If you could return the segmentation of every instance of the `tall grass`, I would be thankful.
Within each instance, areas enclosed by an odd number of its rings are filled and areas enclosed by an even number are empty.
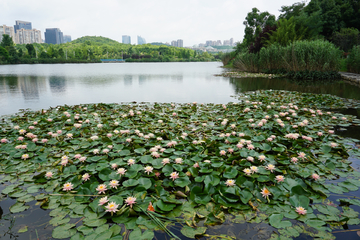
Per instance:
[[[257,53],[239,53],[236,57],[233,63],[234,68],[236,68],[242,71],[250,72],[254,72],[255,73],[260,72],[259,65],[259,54]]]
[[[351,51],[349,55],[348,54],[347,63],[347,68],[349,72],[358,73],[360,73],[360,45],[356,46],[354,46]]]
[[[335,73],[339,71],[341,66],[341,51],[331,43],[323,40],[316,40],[314,41],[296,41],[284,47],[277,44],[273,44],[265,48],[262,48],[258,54],[247,53],[239,54],[234,61],[234,67],[244,71],[255,72],[272,72],[279,73],[277,72],[294,73],[306,73],[305,75],[312,79],[320,77],[322,72],[327,73],[323,75],[328,77],[330,73]],[[296,74],[297,78],[305,74]]]

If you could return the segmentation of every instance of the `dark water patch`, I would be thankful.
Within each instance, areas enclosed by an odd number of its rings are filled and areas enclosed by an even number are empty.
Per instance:
[[[360,87],[349,83],[342,80],[334,81],[300,81],[292,80],[284,78],[230,78],[230,83],[234,86],[236,94],[242,93],[247,91],[266,90],[281,90],[294,91],[306,93],[325,94],[329,94],[338,96],[343,98],[347,98],[360,100]]]
[[[335,129],[335,133],[340,136],[347,138],[352,138],[360,140],[360,126],[352,126],[346,127],[336,126]]]

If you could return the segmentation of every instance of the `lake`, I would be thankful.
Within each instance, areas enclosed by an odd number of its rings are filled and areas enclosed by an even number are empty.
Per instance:
[[[172,102],[227,103],[235,100],[230,96],[246,91],[252,91],[260,89],[281,89],[293,91],[331,94],[347,98],[355,98],[360,99],[360,87],[344,82],[333,82],[323,85],[307,83],[303,84],[285,79],[264,79],[260,78],[254,79],[248,78],[238,79],[213,76],[228,70],[221,68],[221,62],[202,62],[200,63],[138,63],[54,64],[16,65],[0,65],[0,115],[14,114],[20,109],[29,109],[37,110],[66,104],[71,105],[83,103],[115,103],[136,101],[137,102]]]
[[[99,64],[9,65],[0,66],[0,116],[17,113],[21,109],[29,109],[38,110],[65,104],[70,105],[101,102],[105,103],[138,102],[171,102],[226,103],[236,100],[230,96],[247,91],[254,91],[260,89],[282,89],[292,91],[331,94],[346,98],[360,99],[360,87],[341,81],[337,81],[324,84],[318,84],[311,82],[302,83],[286,79],[248,78],[239,79],[213,76],[229,70],[221,68],[222,64],[218,62],[211,62],[207,63],[143,63]],[[0,194],[0,239],[12,239],[11,233],[20,236],[16,239],[37,239],[37,234],[31,226],[26,234],[17,234],[20,227],[33,224],[39,233],[39,239],[48,239],[51,235],[52,228],[48,223],[51,218],[47,215],[51,210],[43,210],[37,206],[32,205],[28,211],[18,214],[9,214],[9,207],[17,201],[9,197],[2,199]],[[240,226],[236,225],[232,230],[225,223],[220,230],[214,227],[214,229],[226,235],[232,232],[248,231],[249,233],[245,238],[257,235],[258,230],[246,224]],[[340,238],[357,238],[356,232],[334,234]],[[260,227],[265,229],[270,234],[274,230],[263,223]],[[15,219],[16,216],[14,231],[11,231],[11,219]],[[359,171],[359,164],[357,159],[353,158],[351,160],[358,164],[353,166]],[[159,234],[158,239],[165,239],[163,235]],[[307,239],[307,236],[303,235],[299,239]],[[0,184],[0,191],[6,186]],[[360,191],[351,194],[359,196]],[[356,229],[360,226],[351,226],[352,229]],[[355,111],[354,115],[360,113]]]

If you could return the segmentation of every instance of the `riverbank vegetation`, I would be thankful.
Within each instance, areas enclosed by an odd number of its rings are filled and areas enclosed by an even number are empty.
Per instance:
[[[193,61],[214,61],[218,57],[205,52],[197,52],[191,49],[181,48],[164,45],[155,45],[149,44],[139,45],[123,44],[107,38],[101,37],[88,36],[80,38],[68,43],[55,45],[43,43],[41,44],[17,44],[16,46],[8,35],[4,35],[0,49],[0,64],[29,63],[68,63],[91,62],[100,62],[100,59],[123,59],[128,62],[180,62],[184,61],[188,62]]]
[[[194,238],[205,234],[223,237],[213,226],[227,222],[222,227],[231,229],[247,222],[252,228],[261,222],[267,239],[282,237],[292,238],[304,234],[324,239],[334,239],[332,231],[360,223],[358,213],[351,206],[360,204],[357,199],[343,197],[346,192],[359,190],[359,173],[352,169],[348,157],[360,156],[359,149],[355,147],[355,139],[344,139],[334,134],[335,126],[346,127],[360,123],[354,116],[340,114],[321,108],[353,107],[360,103],[328,95],[318,95],[281,91],[260,91],[240,95],[236,102],[227,104],[173,104],[169,103],[141,104],[92,104],[72,106],[64,106],[38,111],[25,111],[0,122],[0,164],[1,182],[7,185],[1,195],[17,199],[16,203],[10,207],[11,213],[28,214],[30,205],[35,202],[52,217],[49,224],[53,226],[52,238],[95,239],[120,239],[126,234],[131,239],[154,239],[154,231],[162,231],[175,239]],[[248,229],[234,231],[230,239],[239,239]],[[329,201],[328,196],[337,197],[337,202]],[[28,231],[34,232],[36,227],[28,225]],[[181,230],[174,234],[175,227]]]
[[[256,7],[249,12],[244,21],[245,33],[243,41],[237,44],[235,53],[226,53],[222,58],[224,64],[238,69],[242,71],[272,73],[282,73],[292,78],[309,79],[326,79],[340,77],[337,73],[341,69],[356,72],[358,64],[358,55],[356,46],[360,45],[360,17],[358,13],[360,9],[360,4],[350,0],[342,1],[311,0],[308,4],[299,2],[289,6],[282,6],[280,15],[278,19],[268,12],[260,12]],[[344,68],[342,68],[341,61],[348,56]]]

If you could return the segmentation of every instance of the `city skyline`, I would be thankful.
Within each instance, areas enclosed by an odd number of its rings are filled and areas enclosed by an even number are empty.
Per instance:
[[[227,0],[221,1],[208,0],[184,1],[180,4],[163,0],[145,1],[105,0],[101,1],[91,0],[86,1],[80,0],[74,1],[64,0],[61,4],[42,0],[27,1],[23,0],[14,1],[10,0],[1,0],[0,5],[1,12],[0,24],[9,26],[13,26],[15,20],[20,20],[32,22],[32,26],[44,33],[47,28],[59,28],[74,39],[84,36],[101,36],[122,42],[122,35],[128,35],[135,40],[139,34],[144,37],[148,43],[155,42],[171,43],[173,39],[183,39],[185,46],[192,46],[196,44],[203,43],[210,39],[220,40],[234,38],[234,42],[242,41],[244,33],[244,27],[243,22],[247,14],[253,7],[257,7],[260,11],[267,11],[276,16],[280,14],[279,10],[283,5],[290,6],[299,0],[288,0],[268,1],[264,0],[244,1]]]

